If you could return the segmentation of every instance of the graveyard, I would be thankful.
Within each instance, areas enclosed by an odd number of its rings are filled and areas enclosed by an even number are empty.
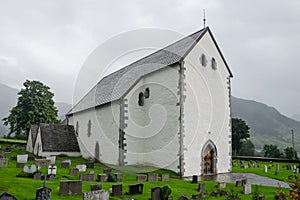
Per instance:
[[[161,195],[166,193],[165,191],[171,192],[168,199],[254,199],[255,196],[264,195],[259,199],[273,199],[277,193],[289,194],[289,188],[280,188],[259,185],[247,184],[245,180],[241,180],[234,183],[203,181],[195,177],[182,179],[174,172],[167,170],[144,166],[108,166],[96,161],[88,160],[78,157],[72,158],[61,156],[42,158],[36,158],[31,154],[24,150],[24,145],[14,145],[2,143],[0,152],[2,152],[0,170],[0,194],[6,192],[14,196],[18,199],[36,199],[36,195],[40,192],[44,194],[51,193],[51,199],[92,199],[96,196],[100,196],[104,199],[117,199],[163,199]],[[298,165],[286,163],[243,161],[233,161],[233,172],[237,172],[254,173],[263,176],[289,182],[293,181],[298,176],[297,171]]]

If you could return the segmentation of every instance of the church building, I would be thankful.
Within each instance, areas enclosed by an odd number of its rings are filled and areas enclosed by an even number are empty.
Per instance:
[[[68,124],[74,126],[82,156],[88,158],[94,158],[104,163],[116,165],[144,165],[173,170],[183,176],[201,175],[231,172],[231,113],[230,108],[231,88],[230,81],[232,74],[208,26],[178,41],[108,75],[99,81],[67,114]]]

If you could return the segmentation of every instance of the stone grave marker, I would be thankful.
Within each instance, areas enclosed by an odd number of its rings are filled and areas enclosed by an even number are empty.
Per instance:
[[[5,152],[10,153],[12,152],[12,148],[10,146],[6,146],[5,151]]]
[[[117,179],[118,182],[122,182],[124,179],[124,175],[120,173],[116,173],[115,175]]]
[[[83,181],[90,182],[94,182],[94,174],[80,174],[80,180]]]
[[[51,191],[52,191],[51,189],[46,187],[46,179],[44,179],[44,183],[43,187],[37,189],[36,192],[36,200],[50,200],[51,198]]]
[[[61,164],[61,168],[69,168],[71,164],[71,160],[63,160]]]
[[[46,160],[50,160],[50,164],[53,165],[56,163],[56,156],[50,156],[46,157]]]
[[[279,163],[277,163],[275,173],[276,177],[279,173]]]
[[[17,155],[17,162],[20,163],[26,163],[28,160],[28,154],[23,154],[25,155]]]
[[[23,171],[23,172],[28,173],[32,173],[36,172],[37,168],[36,169],[36,165],[33,164],[33,165],[28,166],[30,165],[27,166],[27,165],[24,166]]]
[[[137,182],[143,182],[147,181],[147,175],[142,174],[138,174],[140,175],[137,175]]]
[[[183,195],[178,199],[181,200],[188,200],[189,198],[190,197],[186,194],[184,195]]]
[[[299,168],[296,168],[295,173],[298,174],[299,172]]]
[[[42,173],[38,171],[36,172],[34,172],[33,175],[33,179],[36,180],[41,180],[42,176]]]
[[[86,172],[86,165],[84,164],[80,165],[76,165],[76,168],[79,169],[79,172]]]
[[[151,191],[151,200],[163,200],[162,192],[162,188],[158,187],[154,187],[156,188],[152,188]]]
[[[42,167],[48,168],[48,166],[49,166],[51,161],[46,159],[35,159],[35,165],[39,168],[44,168]]]
[[[2,193],[0,196],[0,200],[17,200],[17,198],[13,195],[6,192]]]
[[[100,184],[92,184],[91,187],[91,191],[100,190],[102,190],[102,185]]]
[[[244,185],[243,184],[242,180],[237,180],[236,183],[236,187],[240,187]]]
[[[105,169],[104,168],[103,173],[107,174],[112,172],[112,169],[110,168],[106,168],[108,169]]]
[[[0,154],[0,158],[5,158],[5,152],[2,150]]]
[[[287,170],[292,170],[292,168],[291,164],[288,164],[286,167]]]
[[[109,191],[105,190],[94,190],[96,191],[84,192],[83,196],[83,200],[109,200]]]
[[[45,177],[47,177],[47,180],[51,180],[51,181],[55,180],[56,175],[52,174],[49,174]]]
[[[192,182],[190,183],[197,184],[198,182],[198,176],[197,175],[193,175],[192,178]]]
[[[24,163],[16,163],[16,168],[22,168],[23,169],[25,165]]]
[[[265,200],[265,196],[263,195],[259,195],[258,200]]]
[[[115,184],[113,185],[112,186],[112,196],[122,196],[122,184]]]
[[[199,184],[198,186],[198,190],[197,191],[201,192],[199,193],[204,193],[205,191],[204,192],[205,188],[205,184]]]
[[[226,188],[226,182],[218,182],[218,188],[221,189]]]
[[[267,173],[268,172],[268,168],[267,165],[264,165],[264,173]]]
[[[34,161],[35,159],[35,157],[33,156],[28,156],[28,161]]]
[[[143,184],[133,184],[135,185],[131,185],[127,186],[129,187],[129,195],[132,195],[143,194]]]
[[[78,180],[69,180],[65,181],[60,181],[60,184],[59,195],[63,196],[70,195],[81,195],[82,193],[82,181]]]
[[[13,161],[17,161],[17,156],[12,156],[9,158]]]
[[[169,181],[169,174],[162,174],[162,176],[161,180],[164,181]]]
[[[245,184],[243,187],[243,194],[247,194],[245,195],[250,194],[251,194],[251,184]]]
[[[98,174],[98,176],[96,177],[98,177],[97,181],[100,182],[107,182],[108,180],[108,175],[106,174]]]
[[[157,182],[158,180],[158,174],[156,173],[149,173],[148,176],[148,182]]]
[[[0,158],[0,167],[7,167],[8,165],[8,159],[6,158]]]
[[[72,175],[78,175],[79,173],[79,169],[77,168],[73,168],[69,170],[69,174]]]
[[[57,171],[57,167],[55,166],[49,166],[48,169],[48,175],[49,175],[51,174],[56,175]]]
[[[86,168],[93,169],[94,169],[94,162],[87,162],[86,164]]]

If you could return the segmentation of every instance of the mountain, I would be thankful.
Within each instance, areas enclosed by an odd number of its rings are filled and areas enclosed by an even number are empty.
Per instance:
[[[300,122],[287,117],[283,115],[278,111],[276,109],[265,104],[250,100],[240,99],[241,98],[232,97],[232,118],[240,118],[244,119],[250,128],[250,137],[251,141],[255,144],[257,150],[261,150],[264,144],[275,144],[282,149],[292,146],[292,140],[291,129],[294,129],[294,134],[295,148],[299,153],[300,149]]]
[[[291,116],[291,118],[297,121],[300,121],[300,114],[295,114]]]

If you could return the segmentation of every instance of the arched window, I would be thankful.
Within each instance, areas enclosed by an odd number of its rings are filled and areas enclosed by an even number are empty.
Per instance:
[[[200,58],[201,65],[205,67],[206,65],[207,67],[207,60],[205,54],[202,54]]]
[[[212,69],[216,70],[217,68],[217,63],[214,57],[212,57],[211,64]]]
[[[92,133],[91,130],[92,126],[91,121],[91,120],[88,121],[88,125],[87,136],[90,137]]]
[[[150,97],[150,92],[149,88],[146,88],[144,94],[144,96],[146,99]]]
[[[79,122],[77,120],[76,124],[75,131],[76,136],[78,137],[79,133]]]
[[[139,94],[138,100],[138,104],[139,106],[143,106],[144,104],[144,94],[145,93],[141,92]]]

